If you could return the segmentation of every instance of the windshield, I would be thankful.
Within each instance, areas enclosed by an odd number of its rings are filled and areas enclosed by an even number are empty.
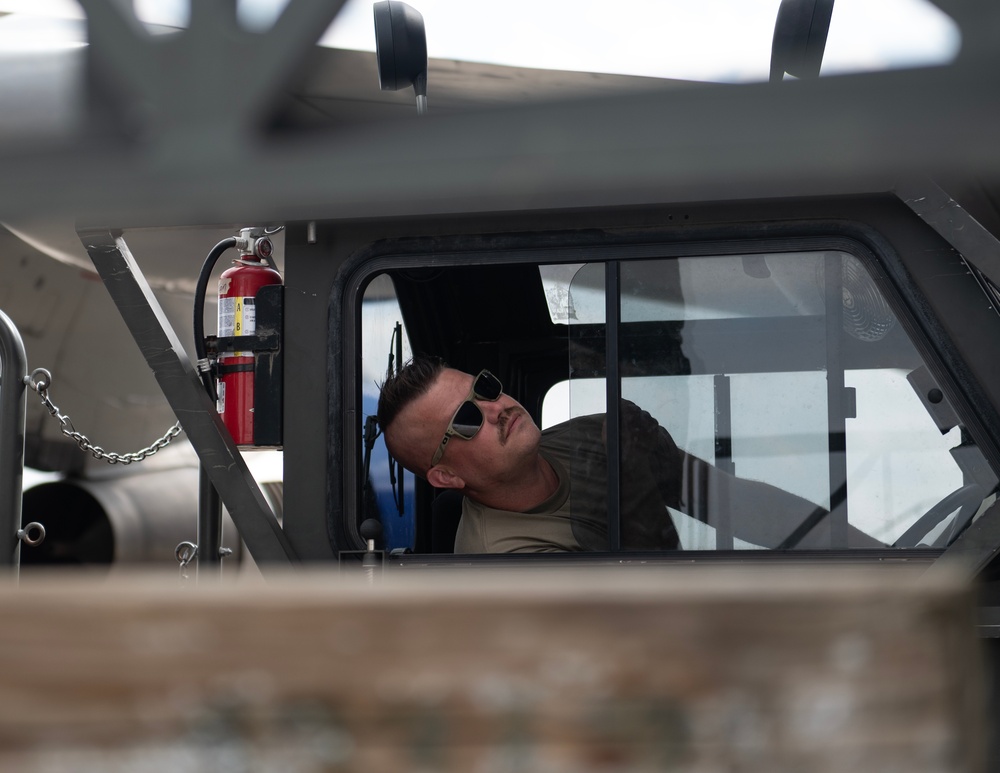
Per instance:
[[[620,277],[621,328],[618,337],[622,406],[620,415],[622,544],[623,549],[673,549],[945,547],[984,507],[997,482],[862,261],[849,253],[832,250],[800,253],[713,256],[622,263]],[[570,479],[588,492],[575,515],[580,543],[594,550],[606,545],[602,522],[609,483],[604,441],[588,444],[588,437],[605,438],[608,385],[598,375],[606,342],[605,264],[542,267],[551,320],[566,327],[571,373],[583,376],[556,385],[546,398],[542,427],[581,427],[580,438],[559,435],[571,449],[566,455]],[[660,496],[641,499],[647,477],[660,486]],[[659,516],[664,503],[671,513],[669,522]],[[588,434],[586,422],[601,418]]]

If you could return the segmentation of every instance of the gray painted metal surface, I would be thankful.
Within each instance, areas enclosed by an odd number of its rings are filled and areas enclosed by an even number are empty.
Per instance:
[[[963,259],[983,273],[995,285],[1000,285],[1000,241],[977,221],[943,190],[930,180],[915,180],[901,183],[895,191],[901,200],[960,252]],[[974,576],[985,567],[1000,550],[1000,508],[994,503],[949,547],[933,571],[952,571],[956,566]]]
[[[242,145],[242,151],[206,155],[213,137],[191,136],[187,146],[64,149],[3,159],[12,184],[0,205],[16,214],[32,210],[44,199],[53,211],[75,211],[87,222],[147,223],[256,222],[494,211],[888,190],[900,174],[949,171],[993,175],[1000,173],[1000,160],[994,152],[1000,104],[983,96],[1000,92],[1000,73],[968,72],[968,78],[945,70],[887,73],[786,84],[704,88],[507,109],[460,115],[394,121],[320,137],[295,137]]]
[[[290,93],[314,43],[339,3],[291,2],[276,26],[265,35],[238,30],[225,3],[194,3],[190,29],[166,37],[145,35],[128,9],[108,0],[86,0],[90,37],[91,124],[72,141],[11,148],[3,157],[8,184],[0,194],[0,210],[14,215],[35,211],[72,212],[87,222],[121,225],[277,221],[627,204],[889,189],[899,173],[947,171],[988,176],[1000,173],[994,138],[1000,118],[1000,75],[995,50],[983,42],[1000,38],[1000,14],[989,0],[942,3],[963,28],[963,54],[949,67],[834,77],[798,82],[652,90],[636,94],[444,115],[430,113],[306,133],[265,131],[265,120]]]
[[[978,269],[996,285],[1000,288],[1000,240],[980,224],[947,193],[931,180],[906,180],[897,185],[896,192],[901,200],[959,251],[965,259]]]

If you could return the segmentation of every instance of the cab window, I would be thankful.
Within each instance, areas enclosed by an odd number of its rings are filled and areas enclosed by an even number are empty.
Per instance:
[[[996,479],[958,419],[907,332],[861,259],[842,251],[689,257],[620,263],[618,303],[609,305],[605,287],[606,263],[543,269],[552,320],[565,326],[570,374],[595,375],[607,344],[607,308],[620,308],[616,326],[620,404],[620,546],[624,549],[812,549],[944,547],[993,499]],[[544,426],[608,411],[607,377],[570,378],[550,389],[542,409]],[[663,463],[679,466],[672,480],[679,491],[662,497],[671,524],[667,532],[644,525],[660,514],[634,495],[634,488],[649,486]],[[652,441],[647,435],[652,420],[658,427]]]
[[[570,492],[571,549],[598,553],[633,552],[803,550],[823,551],[944,548],[996,499],[997,479],[949,399],[950,384],[939,382],[918,334],[870,255],[861,248],[727,253],[643,245],[624,256],[612,246],[519,261],[517,254],[426,264],[416,258],[367,280],[362,307],[361,416],[374,414],[380,380],[414,351],[438,356],[470,374],[489,368],[543,429],[543,447],[559,457]],[[384,524],[384,549],[422,553],[451,552],[458,506],[390,461],[381,442],[360,440],[358,462],[359,522],[373,513]]]
[[[361,439],[360,480],[356,482],[360,489],[358,523],[368,519],[378,520],[382,526],[382,540],[389,550],[411,550],[415,547],[414,476],[400,467],[389,455],[374,419],[377,411],[379,388],[389,373],[393,372],[412,356],[408,337],[402,324],[398,301],[389,275],[382,274],[374,278],[367,286],[361,308]]]

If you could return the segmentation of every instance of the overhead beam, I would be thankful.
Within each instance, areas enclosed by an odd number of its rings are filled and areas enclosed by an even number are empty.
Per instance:
[[[149,35],[128,4],[112,0],[80,0],[88,16],[92,122],[64,142],[27,140],[0,149],[6,184],[0,192],[0,216],[10,218],[39,213],[75,215],[88,224],[163,225],[500,211],[533,208],[603,206],[890,189],[896,176],[918,172],[1000,177],[995,141],[1000,125],[1000,57],[993,42],[1000,36],[1000,12],[992,0],[935,0],[961,27],[964,45],[956,63],[945,67],[822,78],[807,82],[710,86],[499,109],[449,116],[433,114],[433,83],[429,116],[326,129],[310,134],[265,134],[266,118],[290,98],[317,42],[343,1],[291,0],[270,31],[242,30],[236,21],[235,0],[208,0],[193,4],[189,28],[166,35]]]
[[[1000,69],[963,74],[944,69],[822,79],[810,82],[713,87],[482,111],[469,114],[395,120],[316,135],[263,137],[230,153],[206,154],[198,134],[188,135],[190,154],[176,147],[169,164],[150,148],[95,144],[0,156],[7,183],[0,192],[0,209],[8,218],[40,211],[72,213],[90,224],[146,225],[346,218],[726,199],[891,189],[898,177],[919,172],[1000,177],[1000,156],[995,151],[1000,114]]]

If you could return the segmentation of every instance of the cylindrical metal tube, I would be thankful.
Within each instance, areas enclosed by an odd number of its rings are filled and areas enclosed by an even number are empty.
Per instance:
[[[197,530],[198,534],[197,545],[198,543],[197,564],[199,578],[217,579],[221,576],[222,564],[222,511],[221,500],[204,467],[201,465],[199,477],[199,498]]]
[[[19,542],[17,534],[21,526],[21,520],[26,408],[26,388],[27,362],[22,339],[14,324],[4,313],[0,311],[0,563],[18,566]]]

